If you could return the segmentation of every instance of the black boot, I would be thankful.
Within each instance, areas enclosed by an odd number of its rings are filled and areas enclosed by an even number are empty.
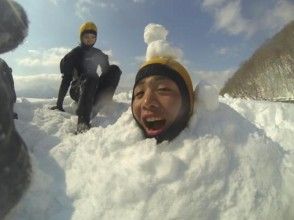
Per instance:
[[[79,133],[83,133],[87,131],[91,128],[90,122],[90,118],[88,117],[82,116],[78,116],[77,131],[76,130],[77,135]]]

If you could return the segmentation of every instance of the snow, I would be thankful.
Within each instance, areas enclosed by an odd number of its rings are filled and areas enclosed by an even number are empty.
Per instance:
[[[286,219],[294,219],[294,213],[291,207],[293,203],[294,163],[293,147],[294,115],[294,104],[236,99],[228,97],[218,97],[213,86],[203,83],[198,86],[198,101],[195,105],[195,111],[188,127],[172,143],[164,142],[157,146],[155,139],[143,139],[140,131],[133,120],[130,107],[131,91],[116,94],[114,98],[115,102],[105,108],[93,119],[93,127],[85,134],[73,135],[76,128],[77,118],[74,114],[75,106],[68,96],[65,100],[65,113],[49,110],[48,107],[56,103],[56,98],[50,98],[53,87],[42,94],[38,94],[34,97],[18,98],[14,110],[20,115],[15,125],[28,146],[33,164],[33,181],[27,193],[7,218],[7,220],[21,220],[110,219]],[[22,95],[34,88],[34,82],[29,80],[23,84]]]

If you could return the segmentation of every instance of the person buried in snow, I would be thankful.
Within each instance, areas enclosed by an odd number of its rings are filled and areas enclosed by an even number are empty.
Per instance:
[[[137,73],[133,90],[131,107],[133,116],[139,127],[146,138],[155,138],[158,144],[165,140],[170,141],[174,139],[186,126],[193,112],[194,102],[194,94],[192,81],[188,72],[180,63],[171,58],[155,57],[144,63]]]
[[[0,219],[4,219],[11,209],[15,206],[29,186],[31,179],[31,172],[32,172],[29,154],[26,146],[16,129],[14,122],[15,115],[13,109],[16,98],[13,84],[12,69],[8,66],[4,60],[0,59]],[[10,51],[14,49],[23,42],[24,38],[27,36],[28,24],[27,16],[23,8],[16,2],[12,0],[0,0],[0,12],[1,16],[0,23],[0,54]]]
[[[121,71],[118,66],[109,64],[108,56],[98,49],[94,47],[97,37],[97,26],[92,22],[86,22],[80,26],[80,45],[76,47],[63,57],[60,63],[60,70],[62,74],[62,79],[60,87],[56,106],[51,107],[52,111],[56,109],[64,112],[63,105],[63,101],[70,86],[70,97],[78,104],[76,112],[78,116],[77,133],[81,133],[90,129],[90,122],[92,110],[99,110],[100,108],[111,100],[118,85],[121,75]]]

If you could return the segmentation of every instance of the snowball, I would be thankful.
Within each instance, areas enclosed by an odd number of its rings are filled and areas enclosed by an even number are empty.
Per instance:
[[[151,43],[154,41],[161,40],[166,40],[168,33],[167,29],[163,26],[159,24],[158,24],[151,23],[147,25],[144,30],[144,42],[149,45]]]
[[[159,24],[155,24],[151,23],[152,24],[148,24],[145,28],[144,35],[144,40],[147,45],[146,57],[146,61],[153,57],[165,57],[172,58],[179,61],[183,58],[183,53],[181,49],[171,46],[167,40],[166,39],[168,32],[165,27]]]
[[[172,47],[167,41],[163,40],[159,40],[153,42],[148,45],[146,53],[146,60],[148,60],[153,57],[163,57],[172,58],[176,60],[181,60],[181,59],[183,56],[183,51],[178,48]]]
[[[198,85],[196,86],[195,91],[196,105],[203,105],[207,110],[212,111],[218,108],[219,103],[218,96],[219,98],[219,94],[217,90],[214,86],[210,84],[205,81],[200,81]]]

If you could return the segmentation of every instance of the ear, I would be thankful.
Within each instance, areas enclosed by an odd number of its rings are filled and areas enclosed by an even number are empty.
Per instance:
[[[22,43],[28,32],[28,19],[26,14],[23,8],[16,2],[12,0],[1,0],[0,3],[0,12],[1,16],[0,23],[0,53],[2,53],[15,49],[18,45]]]

